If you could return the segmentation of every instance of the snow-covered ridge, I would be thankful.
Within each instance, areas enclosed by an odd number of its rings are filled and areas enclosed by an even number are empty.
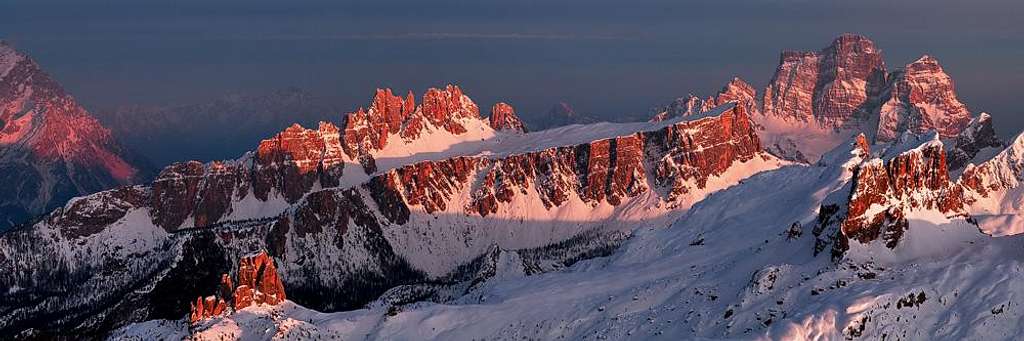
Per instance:
[[[257,333],[270,327],[283,338],[299,339],[302,335],[329,335],[351,340],[394,339],[549,338],[582,339],[791,339],[812,338],[835,339],[890,339],[1013,339],[1022,333],[1015,297],[1023,293],[1019,236],[995,238],[980,234],[964,219],[929,216],[928,210],[909,212],[906,234],[893,250],[876,244],[854,244],[847,257],[836,259],[815,252],[823,231],[817,230],[824,203],[849,197],[851,175],[848,165],[873,165],[924,153],[937,143],[925,142],[923,148],[913,148],[890,158],[871,160],[861,149],[842,146],[814,166],[794,165],[756,175],[705,198],[667,229],[641,228],[619,251],[606,258],[582,262],[564,271],[537,276],[505,276],[482,285],[449,303],[383,304],[349,312],[323,313],[289,303],[281,306],[254,308],[243,314],[217,319],[192,332],[210,338],[247,332]],[[114,335],[143,335],[151,337],[184,333],[185,325],[152,321],[125,328]]]
[[[568,249],[551,253],[529,253],[540,269],[559,269],[604,248],[638,223],[663,225],[712,192],[727,188],[756,173],[781,167],[784,163],[762,152],[751,122],[742,107],[724,106],[718,115],[706,115],[690,122],[680,118],[659,123],[596,124],[528,134],[498,132],[494,138],[512,142],[477,144],[473,154],[426,160],[367,175],[361,164],[349,163],[337,129],[325,124],[315,130],[294,126],[261,144],[261,149],[229,163],[182,163],[166,168],[151,186],[136,186],[77,199],[40,223],[19,232],[18,237],[0,237],[0,255],[20,262],[6,263],[4,272],[25,274],[8,279],[12,287],[75,292],[96,287],[89,299],[45,298],[49,304],[15,308],[21,316],[0,329],[18,328],[30,324],[53,329],[49,322],[32,319],[56,306],[80,310],[83,304],[104,306],[94,317],[86,311],[69,317],[69,324],[95,332],[80,319],[95,318],[117,326],[126,316],[157,318],[174,310],[142,304],[150,295],[184,298],[183,303],[209,291],[204,284],[219,278],[211,273],[227,272],[232,265],[218,262],[265,248],[277,261],[290,298],[326,310],[357,308],[390,287],[440,278],[496,246],[512,250]],[[132,238],[110,242],[108,229],[116,226],[138,230]],[[37,277],[81,277],[81,286],[36,282]],[[194,286],[166,293],[185,273],[199,276]],[[338,172],[360,171],[366,180],[355,185],[341,183],[352,179]],[[123,304],[139,307],[140,313],[125,316],[115,312]],[[11,293],[15,300],[37,294],[35,289],[26,289]],[[126,287],[142,286],[134,295],[120,296]],[[29,239],[47,240],[44,244],[30,244]],[[421,137],[430,137],[431,131],[423,128]],[[125,271],[104,270],[128,266]]]

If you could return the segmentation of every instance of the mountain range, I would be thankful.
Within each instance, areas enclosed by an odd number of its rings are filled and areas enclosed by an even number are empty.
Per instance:
[[[342,109],[329,100],[298,88],[291,87],[261,94],[230,94],[205,103],[164,106],[128,105],[111,110],[96,112],[97,119],[114,133],[119,139],[156,164],[165,165],[178,161],[191,159],[215,160],[233,157],[245,152],[251,143],[277,132],[281,127],[296,123],[307,125],[314,125],[321,121],[337,120],[337,115]]]
[[[296,123],[257,143],[235,160],[178,162],[165,167],[152,181],[77,197],[31,224],[0,235],[0,294],[0,334],[19,338],[204,339],[590,339],[799,338],[935,339],[958,338],[1014,339],[1018,334],[1020,280],[1021,182],[1024,177],[1024,134],[1006,143],[997,139],[990,114],[973,114],[957,99],[952,81],[933,57],[925,56],[895,71],[887,71],[880,50],[867,38],[846,33],[818,52],[783,52],[776,73],[761,93],[737,77],[713,97],[681,97],[655,112],[650,122],[577,124],[537,131],[523,124],[512,105],[494,102],[488,115],[457,85],[428,89],[420,95],[377,88],[367,106],[311,128]]]

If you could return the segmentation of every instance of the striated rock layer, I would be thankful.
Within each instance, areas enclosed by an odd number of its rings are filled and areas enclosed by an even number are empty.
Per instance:
[[[885,67],[880,50],[867,37],[845,34],[835,39],[828,47],[816,52],[801,52],[787,51],[782,53],[779,65],[762,98],[763,112],[768,115],[803,121],[816,122],[829,127],[840,127],[866,121],[870,112],[871,101],[879,94],[885,83]]]
[[[941,137],[946,138],[954,137],[966,128],[971,118],[967,107],[957,99],[953,86],[953,81],[944,71],[935,58],[926,55],[889,75],[888,88],[884,91],[883,101],[880,108],[877,139],[887,141],[895,139],[901,132],[908,131],[918,134],[922,134],[933,130],[938,132]]]

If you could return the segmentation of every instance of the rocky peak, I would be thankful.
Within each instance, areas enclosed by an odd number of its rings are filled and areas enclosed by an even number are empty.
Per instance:
[[[9,219],[17,217],[23,218],[53,209],[72,197],[95,192],[139,180],[144,172],[127,159],[125,149],[115,141],[110,131],[104,127],[82,107],[53,79],[30,58],[7,45],[0,47],[0,169],[4,169],[5,176],[0,179],[0,188],[10,189],[0,194],[0,215]],[[7,225],[0,223],[0,231]]]
[[[729,102],[735,102],[750,107],[755,101],[756,90],[749,84],[738,77],[734,77],[717,95],[715,98],[716,105],[722,105]]]
[[[377,89],[370,108],[371,112],[382,115],[384,125],[387,127],[387,134],[397,134],[401,128],[402,123],[412,114],[415,108],[415,100],[411,90],[406,99],[393,94],[391,89]]]
[[[512,106],[504,102],[500,102],[493,105],[491,110],[491,114],[489,118],[489,123],[492,128],[499,131],[508,130],[526,133],[527,129],[515,112]]]
[[[189,317],[190,323],[195,323],[203,319],[220,315],[227,312],[240,310],[249,306],[262,304],[273,305],[279,304],[287,300],[283,285],[272,258],[264,251],[260,251],[259,253],[241,258],[239,262],[237,274],[237,281],[233,282],[227,273],[222,275],[220,286],[215,295],[205,297],[198,297],[195,302],[191,304]]]
[[[750,112],[756,110],[756,90],[747,83],[738,77],[734,77],[731,81],[718,92],[716,96],[705,99],[700,98],[691,94],[685,97],[681,97],[676,99],[668,105],[654,109],[654,115],[651,120],[656,122],[676,117],[683,117],[710,111],[717,106],[733,102],[743,106]]]
[[[864,158],[868,157],[871,153],[870,144],[865,134],[861,133],[855,137],[855,145],[858,155]]]
[[[356,112],[348,114],[345,121],[345,140],[349,155],[354,158],[359,150],[376,150],[383,149],[387,144],[389,135],[398,134],[402,129],[404,124],[414,112],[416,107],[414,97],[411,90],[405,99],[392,93],[392,89],[377,89],[368,110],[364,110],[361,106]]]
[[[884,101],[880,109],[880,117],[877,139],[883,141],[893,140],[902,130],[921,134],[934,129],[944,138],[954,137],[965,129],[970,120],[969,110],[956,96],[952,79],[944,71],[935,58],[926,55],[889,75],[890,82],[883,96]]]
[[[711,109],[712,105],[696,96],[689,94],[688,96],[677,98],[667,105],[662,107],[658,107],[653,110],[654,114],[651,121],[657,122],[676,117],[682,117],[704,112]]]
[[[464,95],[460,87],[449,84],[443,89],[431,88],[424,94],[422,106],[424,114],[432,124],[448,128],[447,124],[453,119],[464,118],[479,118],[479,109],[468,96]],[[456,131],[450,131],[456,134]]]
[[[352,158],[366,159],[373,151],[384,149],[391,141],[391,136],[398,134],[403,140],[410,141],[418,139],[428,124],[456,135],[466,133],[465,120],[470,119],[480,120],[479,108],[458,86],[449,84],[443,89],[431,88],[426,91],[418,108],[411,90],[404,98],[395,94],[389,89],[377,89],[369,109],[360,109],[346,116],[344,132],[345,152]]]
[[[763,110],[766,114],[803,121],[815,121],[826,127],[841,127],[867,120],[871,102],[885,84],[885,66],[880,52],[868,38],[859,35],[845,34],[837,38],[827,47],[817,52],[806,52],[786,51],[782,53],[779,66],[763,96]]]

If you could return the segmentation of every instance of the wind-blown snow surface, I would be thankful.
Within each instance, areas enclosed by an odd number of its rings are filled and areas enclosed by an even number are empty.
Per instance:
[[[698,203],[669,229],[642,228],[613,256],[581,262],[565,271],[532,276],[510,275],[445,304],[419,303],[391,308],[381,304],[357,311],[323,314],[290,303],[276,307],[255,307],[229,317],[214,319],[198,327],[197,338],[240,337],[298,339],[327,334],[349,340],[374,339],[410,340],[515,339],[658,339],[671,340],[701,338],[833,339],[859,337],[866,339],[1011,339],[1023,333],[1019,298],[1024,292],[1022,267],[1024,236],[992,237],[981,234],[971,223],[926,211],[909,214],[910,228],[896,249],[853,242],[843,261],[834,262],[825,254],[813,256],[815,238],[809,228],[815,225],[819,205],[828,195],[842,195],[848,187],[852,167],[863,160],[841,147],[814,166],[794,165],[753,176]],[[150,338],[183,334],[185,326],[165,321],[152,321],[124,328],[113,335],[113,339]],[[789,233],[794,221],[808,227],[797,234]]]

